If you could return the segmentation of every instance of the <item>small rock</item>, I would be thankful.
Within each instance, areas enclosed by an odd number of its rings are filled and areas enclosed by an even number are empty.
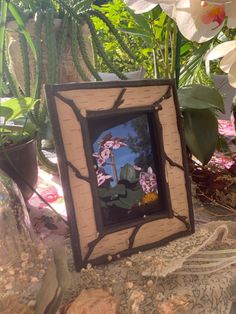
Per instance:
[[[25,262],[29,260],[29,253],[27,253],[23,252],[21,255],[21,259],[24,263]]]
[[[38,282],[40,280],[36,277],[31,277],[31,282],[34,283]]]
[[[30,300],[27,305],[30,307],[33,307],[31,308],[35,307],[36,303],[36,301],[34,300]]]
[[[132,262],[130,261],[126,261],[126,265],[130,267],[132,266]]]
[[[10,269],[9,271],[8,269],[8,273],[11,275],[15,275],[15,271],[12,269]]]
[[[107,313],[111,314],[115,314],[118,312],[120,301],[119,299],[111,295],[106,291],[102,289],[90,289],[86,290],[82,290],[80,294],[70,306],[66,312],[66,314],[103,314]]]
[[[7,290],[11,290],[13,287],[12,283],[7,283],[9,284],[5,285],[5,289]]]
[[[154,283],[152,280],[148,280],[147,285],[147,287],[152,287]]]
[[[132,289],[134,285],[133,282],[127,282],[126,285],[127,290],[128,289]]]

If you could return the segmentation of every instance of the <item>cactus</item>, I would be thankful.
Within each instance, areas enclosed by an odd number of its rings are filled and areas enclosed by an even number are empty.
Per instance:
[[[60,60],[60,59],[63,54],[66,44],[67,40],[67,36],[69,27],[69,20],[68,16],[65,16],[63,19],[59,34],[58,54],[58,60]]]
[[[107,18],[108,17],[101,12],[96,10],[91,10],[89,11],[90,15],[91,15],[95,16],[104,22],[107,26],[112,34],[113,34],[120,45],[124,52],[126,52],[131,59],[136,60],[136,56],[129,50],[127,46],[124,42],[122,38],[116,29],[113,25],[111,21]]]
[[[17,97],[21,97],[20,96],[18,88],[18,85],[14,76],[9,70],[9,67],[6,61],[4,63],[4,74],[5,78],[8,83],[11,93],[12,91],[13,96],[17,98]]]
[[[81,53],[81,54],[86,65],[88,69],[94,77],[96,80],[101,81],[101,79],[97,72],[93,66],[90,60],[89,59],[86,49],[85,45],[82,30],[81,32],[82,27],[82,23],[81,22],[79,27],[77,27],[78,35],[78,40],[79,46]]]
[[[84,13],[83,16],[85,19],[89,27],[92,37],[93,40],[96,47],[97,51],[103,60],[106,64],[119,78],[123,80],[127,79],[125,75],[117,69],[115,65],[108,59],[105,51],[98,38],[95,27],[92,21],[87,13]]]
[[[19,33],[20,53],[21,51],[22,62],[24,78],[24,95],[26,96],[30,96],[30,76],[29,61],[28,48],[26,40],[23,34],[21,33]]]
[[[57,56],[56,41],[54,29],[54,13],[53,9],[47,9],[45,18],[46,24],[46,40],[48,56],[48,83],[52,84],[56,82],[56,78]]]
[[[78,27],[76,23],[72,21],[71,24],[71,46],[72,44],[71,50],[74,63],[79,74],[84,81],[88,81],[88,78],[81,66],[80,62],[78,58],[78,48],[77,31],[77,27]]]
[[[1,18],[0,29],[0,96],[2,96],[3,78],[3,73],[4,67],[3,69],[4,61],[4,54],[5,36],[5,31],[7,15],[8,3],[8,1],[4,0],[2,0],[1,3],[0,14]]]
[[[38,12],[35,16],[35,41],[36,51],[38,58],[38,74],[37,72],[38,78],[38,85],[36,90],[35,97],[36,99],[40,98],[42,81],[42,56],[41,37],[42,27],[43,21],[43,17],[42,12]]]

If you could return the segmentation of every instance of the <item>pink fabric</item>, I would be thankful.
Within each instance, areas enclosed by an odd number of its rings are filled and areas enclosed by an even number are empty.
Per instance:
[[[40,236],[41,239],[45,239],[49,237],[54,239],[61,237],[66,237],[68,234],[68,230],[67,225],[52,211],[53,210],[34,193],[30,200],[28,205],[31,219],[33,225],[36,233]],[[49,174],[41,169],[39,169],[38,183],[37,187],[37,191],[55,210],[59,214],[66,220],[67,218],[66,210],[65,206],[63,193],[59,177],[54,175]]]

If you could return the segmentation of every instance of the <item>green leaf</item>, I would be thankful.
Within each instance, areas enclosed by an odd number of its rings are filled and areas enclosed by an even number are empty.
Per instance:
[[[133,18],[138,26],[139,26],[146,31],[151,33],[150,24],[149,26],[148,18],[143,14],[135,14],[133,10],[129,9],[128,10],[130,14]]]
[[[205,109],[215,109],[220,111],[224,113],[225,112],[223,99],[220,93],[214,88],[208,86],[204,86],[199,84],[194,84],[196,85],[191,85],[181,88],[178,90],[178,94],[180,106],[183,110],[187,110],[192,109],[196,110]]]
[[[13,113],[13,110],[10,108],[5,107],[1,106],[0,107],[0,117],[4,117],[5,119],[6,122],[12,115]]]
[[[205,165],[211,158],[215,150],[217,144],[218,138],[218,123],[214,113],[208,109],[197,110],[193,109],[188,111],[187,110],[183,112],[184,120],[184,132],[187,145],[191,153],[199,160]]]
[[[6,101],[1,104],[2,108],[7,108],[11,110],[12,114],[7,117],[6,121],[17,119],[23,116],[24,116],[33,108],[36,101],[33,98],[29,97],[22,98],[24,97],[20,98],[13,98]]]

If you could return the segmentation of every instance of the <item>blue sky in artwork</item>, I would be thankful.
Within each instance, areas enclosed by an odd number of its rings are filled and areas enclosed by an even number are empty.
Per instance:
[[[129,134],[133,137],[137,137],[137,134],[133,128],[130,121],[128,122],[109,129],[101,133],[94,144],[93,145],[94,152],[98,152],[99,150],[99,146],[98,142],[102,140],[107,134],[111,133],[113,137],[122,137],[127,140]],[[121,168],[122,167],[127,163],[134,165],[134,161],[138,156],[138,154],[136,154],[127,146],[123,147],[121,147],[115,150],[114,149],[115,162],[118,175],[119,178],[120,174]],[[111,165],[105,165],[103,167],[107,174],[112,175],[113,177],[113,173]],[[114,186],[116,182],[111,182],[111,185]]]

